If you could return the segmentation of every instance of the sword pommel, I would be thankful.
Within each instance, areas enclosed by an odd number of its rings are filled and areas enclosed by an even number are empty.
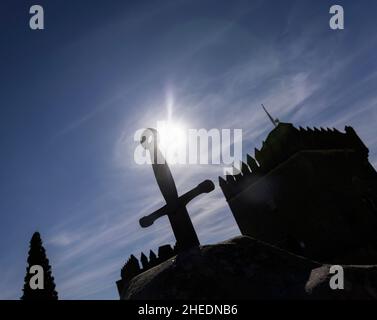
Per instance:
[[[142,228],[146,228],[152,225],[155,220],[153,218],[152,220],[150,216],[146,216],[142,217],[139,221],[139,223]]]
[[[214,183],[210,180],[205,180],[197,186],[199,193],[208,193],[212,192],[215,188],[215,187]]]

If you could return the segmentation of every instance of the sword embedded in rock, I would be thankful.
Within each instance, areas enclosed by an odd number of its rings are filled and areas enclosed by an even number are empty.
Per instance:
[[[139,223],[144,228],[152,225],[155,220],[162,216],[167,215],[173,230],[177,242],[176,245],[177,250],[180,251],[201,245],[198,238],[187,211],[186,206],[191,200],[201,194],[213,191],[215,187],[212,181],[206,180],[190,191],[179,197],[174,180],[168,165],[158,147],[158,133],[156,129],[149,128],[145,130],[141,138],[141,143],[144,148],[150,152],[152,162],[152,166],[156,180],[162,194],[166,201],[166,205],[149,215],[140,219]]]

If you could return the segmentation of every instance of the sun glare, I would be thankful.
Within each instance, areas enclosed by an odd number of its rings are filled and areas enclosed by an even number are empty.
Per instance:
[[[186,129],[184,125],[180,123],[176,122],[168,121],[162,121],[158,123],[157,129],[159,133],[159,147],[165,156],[168,163],[173,164],[178,163],[180,157],[186,157],[186,150],[187,140]]]

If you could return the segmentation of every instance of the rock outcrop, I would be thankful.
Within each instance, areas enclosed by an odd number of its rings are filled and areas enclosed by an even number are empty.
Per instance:
[[[240,299],[377,299],[377,266],[343,266],[344,272],[344,290],[332,290],[328,284],[332,275],[329,271],[330,267],[293,254],[247,236],[242,236],[214,245],[207,245],[179,254],[135,277],[125,286],[121,294],[121,299]]]

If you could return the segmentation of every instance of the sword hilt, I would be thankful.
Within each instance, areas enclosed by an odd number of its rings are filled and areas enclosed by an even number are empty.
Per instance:
[[[215,188],[214,183],[210,180],[205,180],[194,188],[180,197],[178,197],[175,203],[169,203],[164,206],[151,214],[147,216],[142,217],[139,221],[140,226],[144,228],[151,226],[154,222],[156,220],[162,216],[170,214],[176,212],[179,207],[185,206],[193,199],[201,194],[206,193],[212,192]]]
[[[142,228],[146,228],[152,225],[154,222],[156,220],[160,217],[166,214],[167,213],[163,213],[159,212],[160,210],[165,209],[166,206],[162,207],[162,208],[147,216],[142,217],[139,221],[139,223]]]

